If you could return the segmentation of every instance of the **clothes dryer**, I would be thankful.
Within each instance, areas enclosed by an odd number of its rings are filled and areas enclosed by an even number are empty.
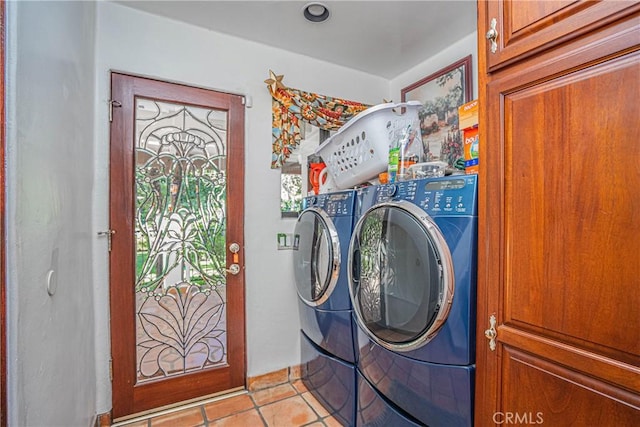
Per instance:
[[[473,405],[475,358],[475,329],[477,218],[477,175],[459,175],[386,184],[377,188],[372,206],[363,211],[354,228],[349,251],[349,287],[357,329],[355,338],[358,355],[357,369],[380,398],[391,403],[400,415],[431,427],[471,426],[473,422]],[[363,411],[362,388],[358,405],[358,415]]]
[[[353,224],[355,197],[353,189],[305,198],[302,211],[295,226],[293,259],[301,327],[302,380],[307,387],[331,414],[346,425],[354,425],[356,389],[352,312],[345,267]]]

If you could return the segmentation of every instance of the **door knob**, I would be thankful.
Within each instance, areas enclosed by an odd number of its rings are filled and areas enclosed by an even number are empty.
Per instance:
[[[229,274],[235,275],[239,274],[239,273],[241,269],[239,265],[240,264],[233,263],[235,264],[231,264],[227,270],[226,268],[226,272],[231,273]]]

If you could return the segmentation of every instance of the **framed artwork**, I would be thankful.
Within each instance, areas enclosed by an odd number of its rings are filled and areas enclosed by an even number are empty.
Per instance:
[[[458,107],[467,102],[471,101],[472,94],[471,55],[470,55],[400,90],[402,102],[414,100],[420,101],[424,107],[419,114],[424,156],[424,161],[443,161],[459,169],[464,169],[464,160],[462,136],[458,124]]]

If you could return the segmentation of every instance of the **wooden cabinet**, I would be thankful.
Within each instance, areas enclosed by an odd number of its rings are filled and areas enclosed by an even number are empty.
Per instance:
[[[628,0],[606,0],[598,1],[556,0],[530,1],[517,0],[513,1],[486,1],[486,23],[481,27],[487,30],[482,32],[479,24],[479,37],[495,35],[495,51],[488,55],[487,62],[489,70],[494,71],[501,67],[575,39],[606,26],[633,13],[638,7],[637,2]],[[481,49],[491,48],[491,42],[482,44]]]
[[[478,33],[487,33],[495,9],[509,22],[496,25],[510,28],[498,52],[494,55],[479,36],[480,164],[480,191],[477,355],[475,425],[517,424],[625,426],[640,425],[640,4],[636,2],[563,2],[479,1]],[[496,346],[493,351],[485,334],[495,316]],[[591,16],[592,20],[573,21],[576,16]]]

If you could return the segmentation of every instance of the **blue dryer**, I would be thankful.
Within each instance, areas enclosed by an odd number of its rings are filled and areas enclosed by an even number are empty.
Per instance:
[[[345,266],[348,254],[348,248],[354,222],[355,195],[352,190],[306,197],[295,227],[293,259],[301,326],[302,379],[307,387],[329,411],[335,417],[346,425],[355,425],[355,398],[356,394],[355,363],[352,312]]]
[[[377,398],[410,422],[436,427],[473,426],[473,397],[474,393],[477,219],[477,175],[459,175],[402,182],[380,186],[368,198],[371,207],[363,205],[352,235],[349,253],[349,287],[357,329],[355,337],[358,356],[357,369],[361,374],[357,415],[359,425],[376,425],[365,420],[364,390],[369,387],[377,393]]]

